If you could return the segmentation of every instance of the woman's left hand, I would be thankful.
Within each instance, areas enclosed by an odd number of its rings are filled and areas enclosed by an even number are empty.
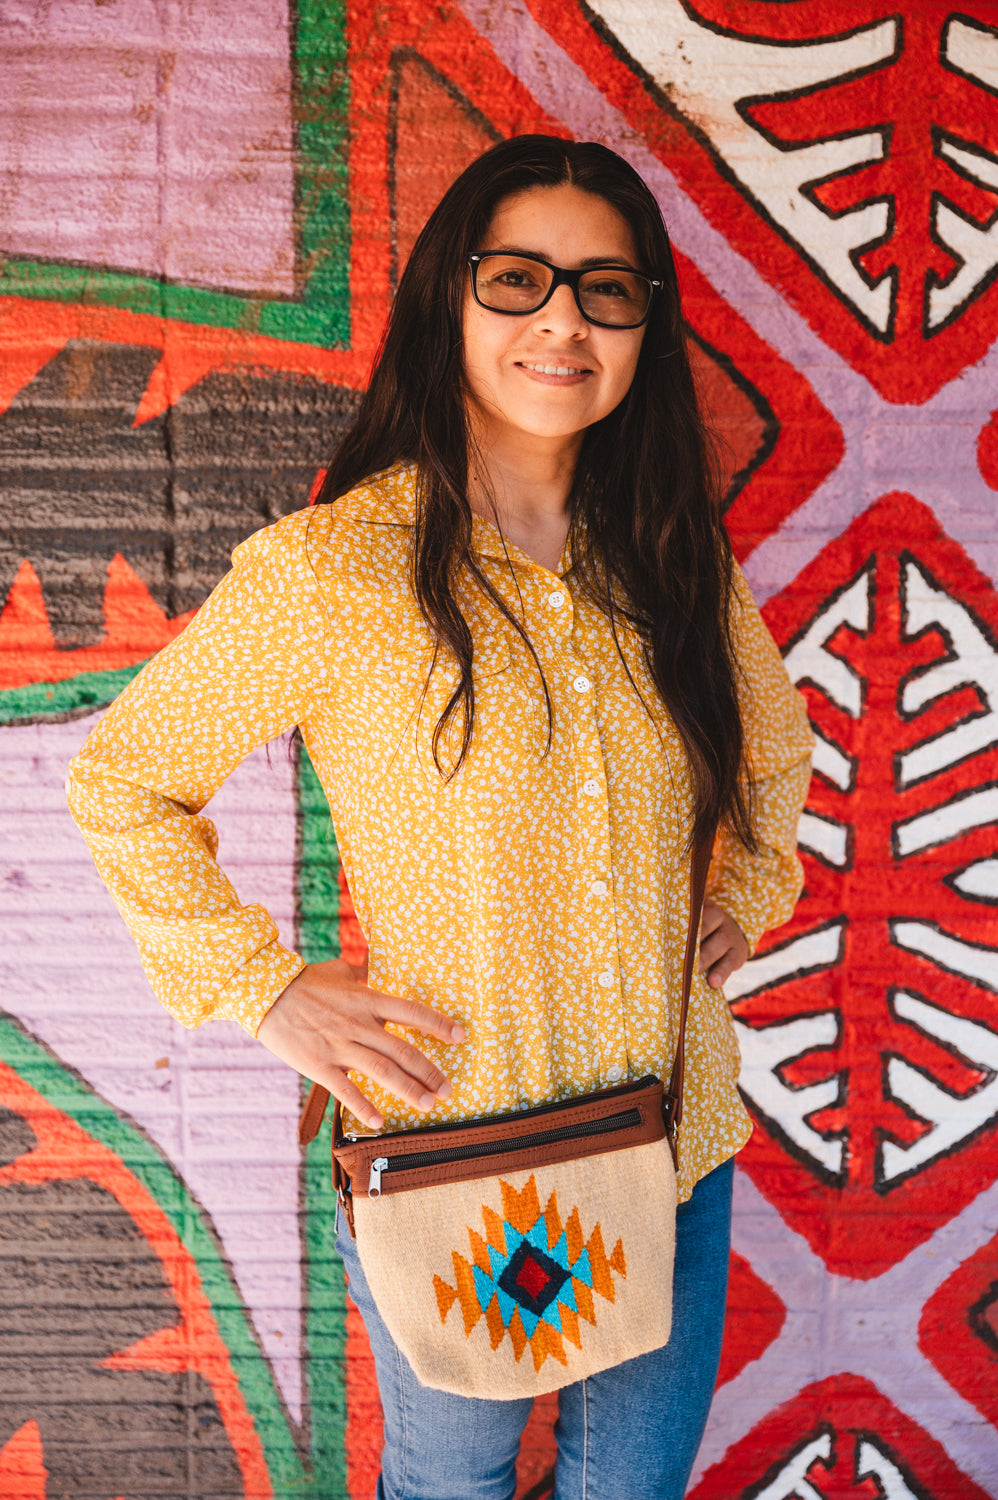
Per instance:
[[[749,958],[749,945],[741,929],[731,916],[713,901],[704,901],[700,933],[700,951],[699,972],[707,974],[707,982],[711,987],[721,988],[730,975]]]

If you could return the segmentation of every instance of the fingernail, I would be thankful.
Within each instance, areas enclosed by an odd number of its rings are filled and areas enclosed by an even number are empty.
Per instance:
[[[429,1093],[422,1093],[417,1107],[424,1111],[428,1111],[437,1101],[436,1096]]]
[[[464,1027],[460,1025],[454,1025],[451,1031],[451,1040],[458,1043],[466,1041],[466,1032]]]
[[[371,1115],[366,1121],[368,1128],[375,1129],[380,1129],[383,1124],[383,1118],[379,1115]]]
[[[444,1080],[437,1090],[437,1098],[441,1100],[449,1098],[452,1092],[452,1083],[447,1079]]]

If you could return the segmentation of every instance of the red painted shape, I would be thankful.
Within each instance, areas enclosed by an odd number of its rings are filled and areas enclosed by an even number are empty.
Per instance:
[[[994,1425],[998,1427],[998,1239],[997,1235],[961,1265],[937,1290],[924,1306],[919,1326],[919,1347],[951,1385]]]
[[[150,595],[148,588],[119,553],[109,563],[104,599],[105,635],[96,645],[68,651],[57,649],[50,626],[39,580],[31,562],[23,561],[0,614],[0,690],[38,682],[59,682],[84,672],[114,670],[140,663],[174,639],[194,615],[194,610],[169,620]]]
[[[239,1466],[247,1495],[256,1500],[269,1500],[273,1492],[262,1446],[202,1285],[197,1265],[164,1211],[122,1160],[39,1094],[13,1069],[0,1062],[0,1102],[29,1121],[38,1145],[0,1170],[0,1185],[14,1183],[37,1184],[85,1177],[115,1197],[160,1260],[180,1313],[174,1339],[155,1337],[110,1356],[111,1367],[178,1370],[181,1349],[186,1354],[182,1368],[200,1374],[210,1386]]]
[[[383,1443],[383,1420],[373,1358],[363,1320],[353,1301],[348,1296],[346,1318],[345,1380],[347,1413],[345,1446],[349,1500],[375,1500]]]
[[[998,410],[991,414],[989,422],[985,425],[978,437],[977,452],[978,465],[982,476],[989,487],[998,491]]]
[[[759,543],[776,530],[836,468],[844,453],[844,441],[839,425],[798,370],[781,358],[715,290],[691,260],[676,252],[676,261],[685,318],[695,333],[737,367],[738,372],[766,399],[779,429],[773,449],[728,508],[725,519],[736,555],[743,561]]]
[[[813,268],[796,245],[769,221],[688,119],[634,68],[621,47],[594,23],[582,0],[528,0],[532,14],[646,141],[734,248],[752,261],[822,337],[893,402],[919,404],[981,357],[992,343],[998,307],[998,281],[991,281],[952,323],[930,334],[922,326],[928,278],[946,278],[956,270],[954,259],[933,240],[932,218],[935,193],[982,226],[995,211],[998,195],[969,182],[935,149],[935,131],[998,155],[998,113],[989,90],[941,65],[942,28],[954,9],[948,0],[927,0],[891,7],[882,0],[837,0],[834,7],[793,0],[777,5],[756,0],[699,0],[686,11],[728,35],[785,41],[809,41],[844,34],[901,12],[902,51],[896,61],[875,70],[794,96],[792,67],[788,67],[787,95],[753,104],[752,117],[786,143],[878,130],[890,132],[887,160],[844,175],[816,192],[833,214],[874,197],[887,197],[894,209],[886,243],[859,256],[871,281],[896,270],[898,284],[893,332],[886,337],[869,329],[846,300]],[[995,28],[995,13],[991,0],[967,0],[958,14]]]
[[[887,1494],[919,1496],[919,1500],[988,1500],[984,1490],[957,1469],[940,1444],[884,1397],[873,1383],[847,1372],[804,1388],[792,1399],[770,1413],[713,1466],[689,1494],[688,1500],[748,1500],[772,1483],[772,1494],[791,1500],[806,1493],[815,1500],[880,1500]],[[811,1444],[815,1455],[805,1469],[809,1491],[794,1485],[789,1480],[795,1460],[799,1465]],[[899,1489],[888,1465],[900,1474],[907,1491]]]
[[[780,1333],[786,1318],[786,1308],[774,1290],[756,1274],[748,1261],[733,1250],[730,1255],[726,1318],[717,1388],[731,1381],[749,1364],[759,1358]]]
[[[42,1439],[37,1423],[32,1419],[20,1427],[0,1449],[0,1496],[7,1500],[46,1500],[46,1483],[48,1472],[44,1464]]]
[[[523,1288],[529,1296],[536,1299],[551,1278],[533,1258],[526,1257],[516,1278],[517,1285]]]
[[[790,1088],[840,1076],[841,1102],[810,1119],[815,1130],[847,1142],[843,1174],[833,1178],[757,1109],[755,1133],[740,1158],[743,1169],[834,1272],[863,1280],[883,1273],[950,1219],[998,1175],[998,1124],[993,1122],[904,1175],[885,1179],[879,1166],[884,1143],[913,1144],[930,1126],[893,1098],[886,1079],[892,1057],[899,1057],[957,1096],[967,1095],[985,1079],[980,1067],[899,1016],[893,1007],[898,990],[994,1030],[995,996],[988,989],[903,947],[895,939],[891,922],[903,919],[937,926],[958,940],[988,949],[998,946],[998,908],[963,896],[945,881],[970,863],[998,856],[998,829],[990,819],[936,846],[897,856],[891,843],[896,824],[998,780],[998,731],[969,756],[899,791],[895,756],[983,713],[983,689],[974,688],[974,659],[962,659],[951,683],[918,712],[906,718],[898,711],[903,684],[946,661],[953,644],[938,627],[907,636],[902,623],[901,569],[910,559],[960,612],[977,623],[985,639],[998,640],[998,594],[922,504],[906,494],[884,496],[826,548],[764,612],[776,638],[784,647],[799,636],[837,593],[869,569],[873,619],[866,635],[841,626],[828,645],[862,682],[862,712],[853,719],[815,686],[802,686],[817,730],[856,760],[854,790],[842,791],[815,775],[808,810],[843,825],[852,844],[846,868],[838,868],[804,853],[806,889],[790,923],[762,942],[761,954],[846,917],[841,960],[738,1001],[732,1007],[739,1020],[759,1027],[830,1011],[838,1019],[838,1040],[787,1062],[781,1071]]]

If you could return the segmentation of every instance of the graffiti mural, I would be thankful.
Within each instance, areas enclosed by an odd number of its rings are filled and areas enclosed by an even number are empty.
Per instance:
[[[226,1022],[187,1033],[160,1008],[63,805],[64,768],[98,713],[195,612],[244,536],[308,501],[315,478],[362,391],[397,279],[425,216],[453,177],[492,142],[529,129],[607,142],[635,165],[659,196],[676,251],[702,395],[722,442],[727,526],[812,717],[819,748],[800,840],[807,887],[797,911],[729,985],[754,1133],[738,1164],[728,1326],[717,1395],[690,1493],[697,1500],[971,1500],[998,1495],[998,263],[998,15],[990,0],[564,0],[227,0],[178,8],[159,0],[0,0],[0,881],[0,1496],[19,1500],[138,1500],[151,1495],[371,1500],[381,1422],[367,1342],[329,1238],[328,1129],[302,1154],[295,1133],[300,1081]],[[364,952],[324,801],[306,756],[280,742],[252,755],[210,805],[223,859],[243,899],[261,900],[308,959]],[[520,1453],[518,1496],[542,1496],[552,1461],[555,1400],[538,1400]]]

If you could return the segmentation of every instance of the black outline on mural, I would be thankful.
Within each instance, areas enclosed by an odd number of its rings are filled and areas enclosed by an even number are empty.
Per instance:
[[[829,276],[768,212],[727,164],[700,127],[672,101],[666,88],[657,82],[625,48],[603,19],[594,13],[585,0],[578,0],[580,12],[598,37],[638,79],[660,109],[680,124],[708,155],[716,171],[792,251],[875,341],[884,345],[892,343],[897,285],[895,279],[887,334],[870,322]],[[763,96],[748,96],[734,105],[739,112],[762,103],[780,103],[814,95],[834,86],[838,87],[896,64],[904,49],[904,17],[901,13],[888,14],[870,23],[825,36],[790,40],[731,31],[701,17],[687,0],[679,0],[693,24],[722,36],[773,46],[798,47],[848,39],[892,19],[896,24],[895,48],[890,56],[868,67],[849,71],[814,86]],[[851,252],[851,260],[889,239],[893,229],[893,204],[885,237]],[[846,172],[805,184],[802,192],[825,181],[839,180],[869,166],[868,162]],[[794,146],[769,135],[749,119],[752,129],[782,150],[791,150]],[[800,144],[815,144],[871,131],[844,131],[841,136],[820,137]],[[869,286],[874,287],[893,271],[891,268],[873,282],[857,264],[857,269]],[[871,202],[884,201],[876,196],[841,212],[848,213]],[[816,204],[831,219],[842,216]],[[889,131],[890,123],[879,128]]]
[[[716,363],[750,402],[763,423],[762,438],[756,451],[748,463],[733,474],[722,502],[722,514],[726,512],[753,476],[771,456],[780,435],[781,425],[763,393],[749,380],[730,355],[710,342],[684,320],[687,336],[711,359]],[[720,446],[727,446],[722,434],[717,433]]]
[[[780,649],[784,659],[796,644],[800,642],[822,614],[827,613],[833,604],[846,592],[853,587],[865,572],[868,577],[869,622],[865,630],[861,630],[844,621],[839,623],[822,644],[822,649],[841,662],[860,685],[860,710],[855,719],[830,698],[822,686],[806,675],[795,681],[797,686],[804,682],[818,692],[831,709],[856,723],[865,715],[867,679],[852,666],[848,659],[831,650],[830,643],[841,630],[846,630],[859,639],[866,639],[875,627],[877,594],[876,552],[871,552],[855,573],[827,594],[818,607]],[[828,741],[828,735],[822,735]]]
[[[906,914],[888,918],[891,944],[907,956],[928,964],[943,973],[950,974],[972,988],[998,994],[998,983],[991,984],[987,980],[968,976],[965,972],[946,965],[937,958],[926,954],[919,950],[914,950],[899,942],[895,935],[895,927],[899,924],[915,922],[934,931],[943,937],[981,954],[995,957],[996,951],[994,945],[975,942],[959,933],[955,933],[930,918]]]
[[[958,833],[942,836],[906,854],[900,851],[898,845],[898,832],[901,826],[916,817],[920,817],[952,807],[981,792],[998,789],[998,779],[976,784],[960,791],[939,804],[914,813],[907,813],[892,824],[891,839],[892,854],[897,862],[915,859],[919,856],[973,834],[987,824],[979,824]],[[948,881],[953,877],[947,876],[944,880]],[[974,899],[965,897],[961,894],[961,899]]]

